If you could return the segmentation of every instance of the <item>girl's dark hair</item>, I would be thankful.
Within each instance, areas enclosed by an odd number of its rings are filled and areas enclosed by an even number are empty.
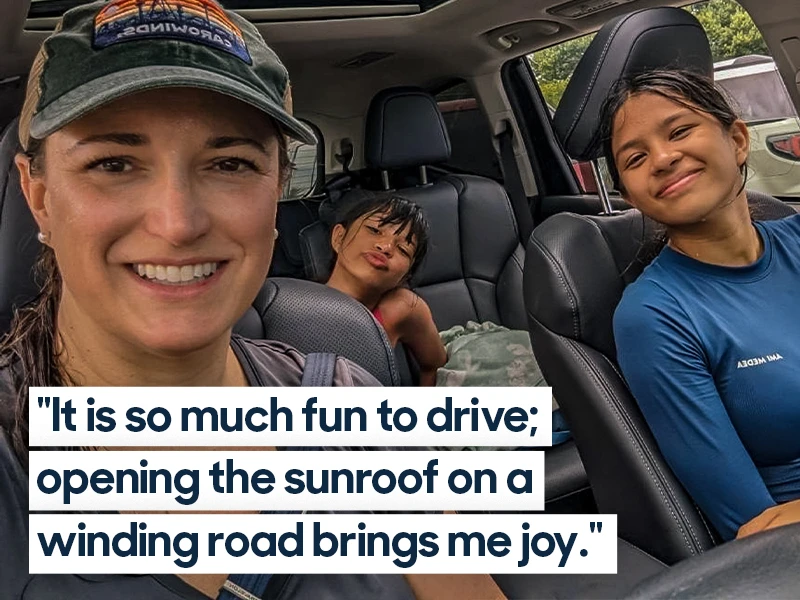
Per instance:
[[[640,73],[620,79],[612,88],[600,111],[598,136],[602,146],[602,153],[616,189],[624,192],[612,149],[612,138],[614,121],[620,109],[630,97],[644,93],[656,94],[692,110],[703,112],[715,118],[723,128],[728,130],[739,117],[731,102],[723,91],[717,88],[712,78],[701,72],[689,69],[659,69]],[[652,235],[642,246],[637,260],[648,262],[654,258],[668,242],[667,230],[664,226],[657,224]],[[747,166],[746,161],[741,167],[743,178],[742,186],[737,195],[743,190],[747,179]],[[644,227],[643,232],[652,228]]]
[[[333,225],[340,224],[347,230],[359,218],[381,213],[380,226],[395,225],[398,232],[407,227],[406,241],[415,244],[415,250],[406,280],[411,279],[422,263],[428,251],[429,239],[429,226],[422,209],[419,205],[409,199],[390,192],[383,193],[366,193],[352,204],[348,203],[334,217]]]
[[[0,404],[0,424],[10,435],[13,449],[23,467],[27,470],[28,456],[28,390],[30,386],[52,387],[78,384],[61,369],[56,318],[61,295],[62,282],[53,248],[43,244],[35,268],[35,278],[40,290],[37,296],[29,303],[17,310],[9,332],[0,339],[0,368],[9,369],[12,380],[14,399],[11,405]],[[44,145],[42,140],[32,140],[25,154],[30,162],[31,176],[41,175],[44,168]],[[292,167],[288,154],[285,136],[279,134],[279,167],[282,178],[286,179]]]

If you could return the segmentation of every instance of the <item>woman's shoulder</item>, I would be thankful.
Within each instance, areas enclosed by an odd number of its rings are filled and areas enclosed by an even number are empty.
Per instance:
[[[297,386],[301,383],[306,361],[305,355],[292,346],[272,340],[256,340],[233,335],[232,341],[251,385],[268,386]],[[340,356],[336,362],[333,381],[333,386],[380,386],[379,382],[365,370],[354,363]]]

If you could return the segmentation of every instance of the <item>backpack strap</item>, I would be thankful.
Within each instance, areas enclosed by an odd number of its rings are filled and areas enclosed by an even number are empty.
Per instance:
[[[231,574],[223,585],[216,600],[261,600],[265,593],[272,574]],[[301,382],[302,387],[332,387],[337,357],[334,353],[311,353],[307,355]],[[301,448],[305,450],[313,450],[319,448]]]
[[[301,386],[306,387],[329,387],[333,385],[333,381],[337,357],[334,353],[311,353],[306,356],[306,360],[301,382]]]

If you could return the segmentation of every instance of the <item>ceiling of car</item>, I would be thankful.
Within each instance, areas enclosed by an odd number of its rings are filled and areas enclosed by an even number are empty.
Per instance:
[[[598,29],[605,21],[621,13],[644,7],[686,4],[678,0],[585,0],[566,2],[555,0],[477,0],[357,1],[311,0],[273,2],[229,0],[231,6],[268,4],[277,8],[247,8],[238,11],[256,23],[264,36],[286,63],[293,80],[295,105],[299,113],[324,115],[333,119],[346,119],[362,115],[373,94],[387,86],[412,84],[428,86],[457,77],[472,77],[495,72],[510,58]],[[55,18],[28,18],[31,0],[4,0],[3,21],[0,25],[0,78],[26,74],[37,48],[55,24]],[[798,19],[795,0],[770,1],[742,0],[761,28],[781,29],[793,24],[796,35]],[[576,7],[606,6],[617,5],[575,18]],[[40,5],[74,4],[76,0],[47,0]]]

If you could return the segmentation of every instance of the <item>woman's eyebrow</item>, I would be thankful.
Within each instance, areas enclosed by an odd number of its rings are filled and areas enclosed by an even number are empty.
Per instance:
[[[250,146],[264,154],[268,154],[267,150],[264,144],[252,138],[247,137],[229,136],[222,136],[220,137],[212,138],[207,142],[206,147],[210,149],[221,149],[244,145]]]
[[[143,146],[149,143],[149,139],[145,136],[139,134],[116,132],[97,134],[88,136],[79,140],[71,147],[67,151],[68,155],[83,146],[96,143],[116,144],[134,147]]]

